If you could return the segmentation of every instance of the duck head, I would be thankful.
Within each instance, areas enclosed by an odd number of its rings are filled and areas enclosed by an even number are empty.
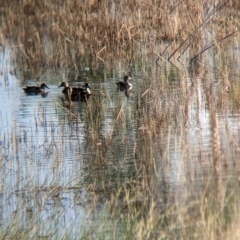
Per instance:
[[[124,75],[124,82],[127,83],[128,83],[129,80],[131,80],[131,77],[126,75],[125,77]]]
[[[40,89],[47,89],[45,88],[50,89],[45,83],[44,84],[43,82],[40,86]]]
[[[63,87],[64,87],[64,88],[69,86],[70,85],[66,82],[61,82],[61,83],[58,88]]]
[[[89,94],[91,93],[90,89],[91,89],[90,85],[87,83],[84,84],[85,91]]]

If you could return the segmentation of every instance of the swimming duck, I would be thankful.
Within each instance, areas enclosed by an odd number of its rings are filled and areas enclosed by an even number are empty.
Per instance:
[[[91,89],[88,83],[83,84],[85,85],[79,87],[78,89],[73,91],[71,95],[71,99],[72,101],[76,101],[87,102],[91,95],[92,95],[90,89]]]
[[[71,101],[71,95],[73,90],[72,86],[71,88],[67,82],[62,82],[59,86],[58,88],[63,87],[62,93],[63,93],[65,97],[65,101]]]
[[[47,91],[45,90],[46,88],[49,89],[49,87],[44,83],[43,83],[39,86],[27,86],[24,88],[23,89],[27,95],[36,95],[41,94],[41,95],[45,93],[46,95]]]
[[[64,90],[63,88],[62,92],[65,96],[67,101],[68,100],[75,101],[79,101],[86,102],[86,100],[88,100],[91,94],[90,87],[88,83],[86,83],[82,86],[74,87],[70,87],[68,83],[66,82],[62,82],[59,87],[64,87]]]
[[[117,84],[119,89],[121,90],[119,91],[130,90],[131,90],[133,86],[131,85],[133,84],[129,83],[129,80],[132,78],[129,76],[124,76],[124,81],[120,81],[115,84]]]

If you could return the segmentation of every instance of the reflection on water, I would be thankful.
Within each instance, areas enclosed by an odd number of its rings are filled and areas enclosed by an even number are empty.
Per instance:
[[[3,230],[15,222],[27,229],[29,221],[36,223],[42,236],[59,236],[68,231],[74,236],[79,236],[83,229],[98,221],[98,214],[103,211],[106,202],[111,202],[111,195],[120,188],[119,197],[122,201],[122,211],[128,207],[123,196],[125,191],[131,196],[133,187],[139,190],[140,195],[134,197],[134,205],[138,210],[151,198],[159,199],[159,212],[163,211],[162,207],[176,198],[179,204],[184,206],[187,195],[189,205],[193,204],[195,195],[188,196],[189,186],[194,187],[196,192],[211,185],[218,196],[223,207],[223,200],[222,186],[228,184],[228,191],[234,188],[238,177],[239,164],[236,158],[239,150],[239,112],[225,113],[226,109],[218,110],[212,99],[218,96],[219,81],[213,82],[211,88],[199,77],[185,78],[185,83],[180,82],[176,68],[170,68],[171,76],[168,82],[163,82],[157,68],[151,82],[147,78],[134,76],[141,76],[141,67],[136,63],[132,84],[134,88],[130,91],[118,91],[115,83],[122,79],[122,69],[116,67],[114,74],[104,74],[104,66],[98,69],[99,76],[90,71],[83,70],[89,79],[93,94],[90,103],[74,102],[73,108],[63,105],[61,92],[58,88],[59,82],[67,79],[60,79],[58,74],[47,71],[40,78],[49,85],[50,93],[43,99],[41,95],[27,96],[21,88],[28,84],[37,84],[29,72],[29,79],[22,81],[10,72],[9,51],[1,51],[0,66],[1,75],[0,80],[1,95],[0,108],[1,180],[1,213],[0,220]],[[212,90],[212,94],[205,94]]]

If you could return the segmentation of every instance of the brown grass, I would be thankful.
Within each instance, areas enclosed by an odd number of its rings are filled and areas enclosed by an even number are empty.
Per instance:
[[[67,67],[78,66],[79,61],[84,55],[91,56],[99,60],[104,61],[118,56],[122,57],[131,56],[132,52],[136,52],[143,44],[146,48],[148,53],[152,53],[156,52],[159,54],[165,50],[156,48],[159,43],[165,42],[167,46],[172,46],[168,51],[168,57],[178,46],[182,46],[177,56],[187,48],[191,48],[200,49],[202,37],[201,33],[206,26],[212,26],[213,22],[209,20],[214,19],[214,25],[219,26],[216,35],[221,37],[227,32],[231,32],[239,25],[238,18],[238,12],[234,10],[238,3],[230,2],[226,4],[220,3],[217,7],[212,3],[206,0],[196,1],[155,1],[151,0],[145,1],[130,0],[116,1],[99,1],[95,0],[87,1],[63,1],[57,0],[53,1],[20,1],[14,0],[12,1],[2,1],[1,11],[2,17],[1,25],[2,27],[1,35],[2,43],[13,43],[18,48],[19,52],[18,59],[22,56],[26,59],[27,63],[33,65],[45,65]],[[231,13],[226,21],[226,9]],[[218,12],[218,8],[223,4],[223,7]]]

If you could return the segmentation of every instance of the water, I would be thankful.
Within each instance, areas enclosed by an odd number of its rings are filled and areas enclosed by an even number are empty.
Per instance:
[[[240,139],[239,110],[232,107],[231,96],[228,91],[220,93],[223,81],[216,76],[213,80],[213,73],[199,77],[192,76],[181,78],[179,71],[169,65],[162,72],[153,60],[147,77],[141,63],[136,62],[132,76],[133,90],[130,97],[126,97],[124,93],[117,91],[115,82],[122,79],[125,66],[119,63],[110,70],[100,64],[98,69],[83,68],[80,74],[88,77],[93,93],[92,100],[88,103],[75,103],[72,110],[63,105],[61,90],[57,88],[60,82],[69,80],[77,85],[74,81],[75,72],[64,73],[48,70],[41,76],[41,80],[47,83],[50,88],[50,93],[45,99],[40,96],[26,96],[22,89],[26,84],[35,85],[36,72],[19,73],[19,76],[29,76],[23,81],[11,72],[10,51],[1,49],[0,66],[1,75],[0,80],[1,95],[0,108],[1,164],[0,207],[1,211],[0,222],[2,230],[15,224],[26,230],[32,221],[37,225],[36,232],[38,237],[51,237],[61,236],[65,233],[70,233],[73,238],[94,227],[101,229],[101,214],[108,223],[108,214],[105,208],[107,203],[111,202],[111,196],[120,188],[119,198],[125,207],[124,191],[133,185],[140,189],[146,188],[147,194],[141,190],[139,196],[134,196],[136,203],[143,202],[149,198],[158,198],[157,203],[161,206],[177,200],[178,204],[185,207],[186,203],[194,208],[195,197],[200,198],[203,188],[208,192],[214,191],[223,206],[224,197],[222,191],[228,186],[226,191],[239,193],[235,186],[238,184],[239,170],[238,156]],[[167,82],[162,79],[165,73],[170,76]],[[223,105],[219,107],[219,96],[222,96]],[[208,100],[209,95],[214,99]],[[206,83],[211,81],[212,85]]]

